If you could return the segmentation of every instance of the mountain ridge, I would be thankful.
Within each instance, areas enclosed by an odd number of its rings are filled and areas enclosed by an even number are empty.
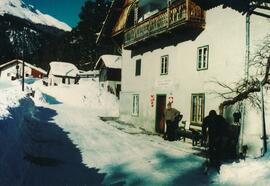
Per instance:
[[[62,36],[63,34],[68,33],[71,28],[68,26],[64,27],[57,21],[47,23],[47,21],[54,20],[54,18],[50,19],[47,19],[48,16],[43,16],[46,14],[39,13],[39,11],[30,5],[26,5],[23,1],[19,0],[0,0],[0,38],[1,42],[0,49],[0,64],[2,64],[13,59],[18,58],[26,60],[31,61],[32,57],[39,49]],[[45,20],[39,18],[44,18]]]
[[[53,17],[47,14],[45,14],[41,12],[32,5],[29,5],[25,3],[21,0],[1,0],[0,3],[0,16],[4,16],[6,14],[12,15],[29,21],[36,24],[43,24],[43,25],[55,27],[61,30],[67,31],[71,31],[72,29],[70,26],[65,23],[60,21]]]

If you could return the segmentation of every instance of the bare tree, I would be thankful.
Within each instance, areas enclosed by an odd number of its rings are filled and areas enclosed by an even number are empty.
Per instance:
[[[225,99],[219,106],[219,110],[222,115],[223,112],[225,107],[228,106],[241,102],[245,100],[248,100],[253,104],[260,107],[259,105],[260,101],[257,96],[256,92],[260,92],[260,87],[270,83],[270,72],[269,74],[270,66],[270,33],[264,40],[262,44],[256,52],[249,64],[249,68],[254,73],[247,78],[249,79],[243,79],[233,85],[228,85],[224,83],[218,82],[217,82],[225,91],[223,92],[219,92],[218,95]],[[261,81],[257,78],[261,77],[262,79]]]

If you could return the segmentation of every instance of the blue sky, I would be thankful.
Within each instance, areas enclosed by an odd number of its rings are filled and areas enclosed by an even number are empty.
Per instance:
[[[50,15],[56,18],[61,21],[65,22],[66,23],[72,27],[76,26],[79,20],[78,16],[80,12],[81,8],[86,0],[23,0],[26,4],[30,4],[34,5],[36,9],[40,10],[42,12]]]

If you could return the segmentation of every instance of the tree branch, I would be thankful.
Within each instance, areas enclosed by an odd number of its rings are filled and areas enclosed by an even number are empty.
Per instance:
[[[262,82],[257,81],[253,80],[254,81],[250,82],[247,84],[248,88],[242,92],[241,92],[236,96],[231,99],[225,101],[221,103],[219,107],[220,113],[223,113],[224,107],[227,106],[232,105],[238,102],[240,102],[244,100],[249,98],[250,94],[257,92],[260,92],[260,83],[262,83],[262,87],[263,86],[266,84],[270,84],[269,74],[270,66],[270,56],[268,56],[267,61],[265,68],[265,72],[264,77],[262,81]],[[230,90],[232,90],[232,92],[237,92],[230,88]],[[222,87],[227,87],[228,89],[228,86],[224,86]],[[222,85],[221,83],[218,84]]]

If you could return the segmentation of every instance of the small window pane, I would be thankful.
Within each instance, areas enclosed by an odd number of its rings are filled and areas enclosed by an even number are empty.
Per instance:
[[[137,60],[136,61],[136,65],[135,74],[136,76],[140,76],[141,74],[141,59]]]
[[[162,56],[161,59],[161,75],[169,74],[168,73],[168,62],[169,64],[168,56]]]
[[[204,116],[204,94],[192,94],[192,102],[191,119],[193,123],[201,124],[203,120]]]
[[[133,103],[132,114],[138,116],[139,114],[139,95],[133,95]]]
[[[205,47],[199,47],[198,50],[197,66],[197,70],[204,70],[208,68],[208,55],[209,51],[208,53],[209,47],[207,46],[203,46]]]

